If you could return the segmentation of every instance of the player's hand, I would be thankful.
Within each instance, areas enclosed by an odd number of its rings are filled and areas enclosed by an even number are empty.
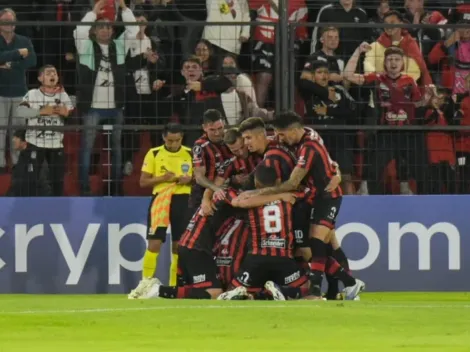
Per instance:
[[[40,115],[44,116],[48,116],[57,114],[56,111],[57,106],[47,105],[40,109]]]
[[[322,101],[322,105],[315,105],[313,108],[315,112],[319,115],[324,116],[327,114],[327,105],[325,105]]]
[[[360,44],[359,48],[358,48],[360,53],[365,53],[371,50],[371,46],[366,42],[364,42]]]
[[[213,215],[215,210],[217,210],[214,204],[210,201],[206,199],[203,199],[201,205],[202,216],[211,216]]]
[[[192,182],[192,176],[186,175],[182,176],[181,175],[178,179],[178,184],[183,185],[188,184]]]
[[[292,203],[290,204],[294,204],[296,202],[296,198],[294,194],[292,193],[282,193],[280,196],[282,201]]]
[[[68,108],[67,107],[63,105],[59,105],[54,107],[54,114],[64,117],[66,117],[68,116],[70,112]]]
[[[159,90],[165,85],[166,81],[159,80],[155,80],[157,81],[154,81],[153,86],[153,90],[157,91]]]
[[[341,175],[334,175],[330,180],[330,181],[325,189],[326,192],[331,192],[338,188],[341,182]]]
[[[163,181],[169,182],[174,180],[176,179],[176,175],[173,172],[167,171],[166,172],[162,177]]]
[[[213,200],[216,201],[224,200],[226,198],[225,195],[225,191],[222,189],[218,189],[213,195]]]
[[[18,49],[19,54],[24,58],[26,58],[29,54],[29,50],[26,48],[20,48],[22,49]]]
[[[201,82],[197,81],[188,81],[187,84],[187,89],[190,90],[197,92],[201,91]]]

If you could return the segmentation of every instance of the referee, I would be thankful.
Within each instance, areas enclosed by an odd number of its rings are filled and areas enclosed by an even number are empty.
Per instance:
[[[137,287],[129,295],[129,299],[137,299],[154,276],[156,271],[160,249],[166,238],[167,227],[171,223],[172,247],[172,260],[170,270],[170,286],[176,286],[176,279],[178,263],[177,249],[179,240],[187,225],[186,213],[192,180],[192,157],[189,148],[182,146],[183,131],[181,124],[171,123],[165,126],[163,133],[164,145],[149,150],[145,157],[141,171],[140,187],[153,187],[153,194],[148,213],[148,244],[143,261],[142,279]]]

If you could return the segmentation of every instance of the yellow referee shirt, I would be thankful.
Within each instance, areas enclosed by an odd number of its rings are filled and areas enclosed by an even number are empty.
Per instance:
[[[155,177],[163,176],[168,171],[174,173],[177,177],[185,175],[192,176],[192,162],[191,149],[183,146],[176,152],[169,152],[164,145],[157,147],[149,150],[144,159],[141,171],[151,174]],[[191,184],[185,185],[177,185],[174,194],[190,194],[191,190]],[[158,193],[169,185],[170,185],[169,181],[155,185],[152,194],[156,194]]]

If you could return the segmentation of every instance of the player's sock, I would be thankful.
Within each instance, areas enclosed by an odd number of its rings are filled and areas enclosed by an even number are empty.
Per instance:
[[[328,283],[328,287],[326,295],[327,300],[335,300],[339,292],[339,280],[335,277],[331,275],[327,274],[326,277]]]
[[[154,277],[156,271],[158,258],[159,253],[152,252],[147,249],[144,256],[143,261],[143,267],[142,274],[143,278],[150,278]]]
[[[170,299],[174,299],[179,298],[177,299],[186,298],[190,289],[191,288],[186,287],[166,286],[161,286],[159,290],[159,297],[164,298]]]
[[[349,263],[346,255],[340,246],[339,248],[333,251],[332,254],[332,255],[341,266],[350,274],[351,274],[350,268],[349,267]]]
[[[294,299],[299,299],[308,295],[309,291],[308,287],[298,287],[280,286],[281,293],[287,298]]]
[[[178,261],[178,254],[172,253],[172,257],[170,269],[170,277],[169,282],[170,286],[175,286],[177,285],[177,281]]]
[[[327,259],[327,246],[323,241],[316,238],[310,238],[310,245],[312,253],[312,259],[310,265],[310,269],[314,272],[320,272],[321,274],[325,271],[325,267]]]
[[[346,271],[333,257],[329,257],[328,260],[328,270],[327,274],[336,277],[341,281],[342,281],[345,287],[352,286],[356,285],[356,280],[349,274]]]
[[[211,295],[203,288],[191,288],[186,297],[186,298],[193,299],[211,299]]]

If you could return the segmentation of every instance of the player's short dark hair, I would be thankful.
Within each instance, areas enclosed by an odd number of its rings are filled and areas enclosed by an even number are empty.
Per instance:
[[[213,123],[219,120],[221,120],[223,119],[223,115],[222,114],[219,110],[215,109],[210,109],[206,110],[203,116],[203,124]]]
[[[242,122],[238,128],[240,133],[256,129],[266,129],[266,126],[264,122],[261,118],[257,117],[250,117]]]
[[[339,29],[336,27],[332,26],[322,27],[320,34],[321,32],[321,36],[325,33],[332,31],[335,31],[339,33]]]
[[[163,131],[163,135],[166,136],[170,133],[174,134],[178,133],[182,134],[184,133],[182,125],[178,123],[169,123],[165,125]]]
[[[256,167],[255,174],[255,179],[264,186],[266,187],[270,187],[275,185],[277,180],[277,175],[276,171],[273,167],[269,167],[265,165],[261,164]]]
[[[236,143],[239,138],[242,138],[242,134],[240,132],[238,128],[234,127],[225,131],[224,136],[224,143],[230,145]]]
[[[181,67],[183,67],[185,63],[189,62],[198,64],[198,65],[202,67],[202,63],[200,59],[195,55],[191,55],[183,59],[181,63]]]
[[[46,64],[39,68],[38,72],[38,76],[42,75],[46,70],[47,69],[55,69],[57,72],[57,68],[55,66],[48,64]]]
[[[287,111],[281,112],[273,122],[273,126],[277,129],[284,129],[292,127],[302,127],[303,125],[301,116],[296,113],[296,112],[289,110]]]
[[[404,21],[403,17],[401,13],[395,10],[390,10],[384,14],[383,19],[384,21],[387,17],[396,16],[401,22],[405,22]]]
[[[384,53],[384,59],[391,55],[399,55],[402,57],[406,56],[405,55],[403,50],[399,47],[395,46],[391,46],[386,49]]]

